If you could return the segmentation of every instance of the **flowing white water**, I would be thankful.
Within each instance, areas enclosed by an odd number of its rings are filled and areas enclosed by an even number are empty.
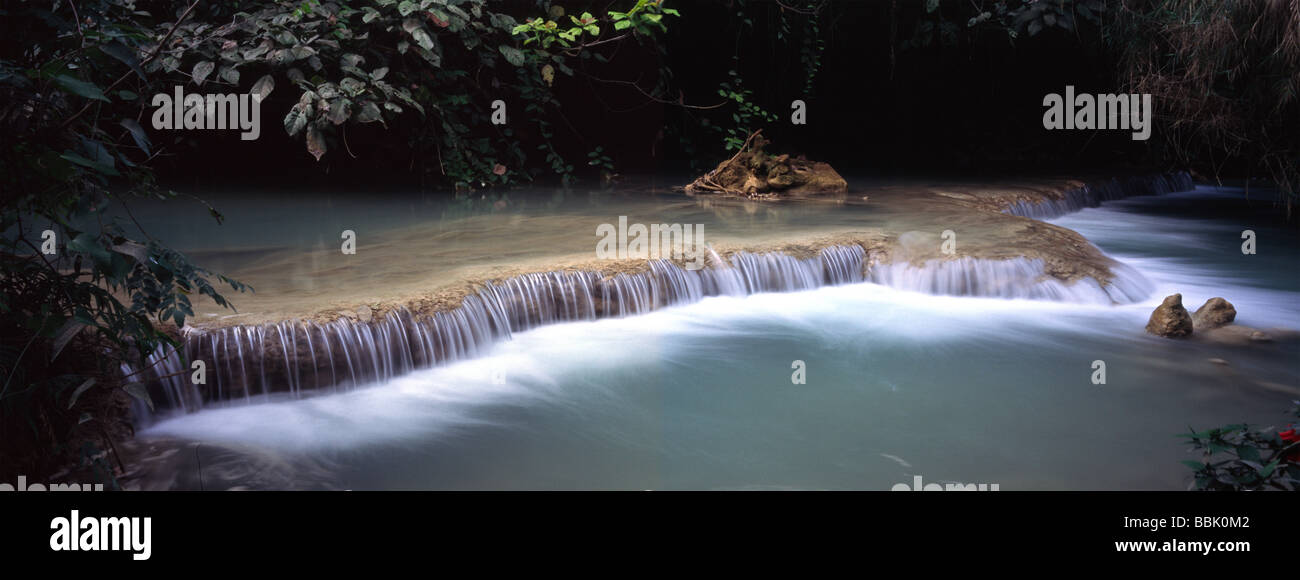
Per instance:
[[[312,390],[326,386],[346,389],[368,382],[383,382],[416,369],[479,356],[496,340],[511,338],[512,333],[561,322],[645,314],[668,306],[697,302],[708,296],[740,296],[765,292],[787,292],[862,281],[865,254],[861,246],[834,246],[822,249],[814,258],[800,259],[783,254],[734,253],[727,261],[714,253],[715,267],[691,271],[667,261],[652,261],[647,272],[604,277],[600,272],[553,272],[529,274],[490,285],[463,300],[461,307],[420,317],[404,309],[386,314],[375,321],[337,320],[327,324],[293,321],[249,327],[232,327],[209,331],[188,329],[184,339],[187,359],[213,362],[213,389],[192,382],[174,351],[152,353],[145,373],[154,377],[168,408],[186,412],[201,409],[205,402],[251,401],[253,392],[287,391],[290,396],[300,396],[309,377]],[[250,363],[260,369],[257,376],[248,374]],[[124,365],[123,374],[134,375],[136,370]],[[137,409],[137,416],[150,417],[144,409]],[[317,356],[316,344],[323,350],[324,358]],[[312,361],[311,368],[303,368],[306,360]],[[323,371],[329,382],[321,383]]]
[[[931,293],[963,286],[986,297],[939,296],[869,283],[743,296],[755,288],[798,290],[818,285],[798,275],[771,276],[781,265],[746,270],[744,292],[688,290],[698,301],[635,316],[594,320],[586,303],[562,298],[550,303],[569,304],[568,323],[515,328],[509,341],[443,340],[479,357],[392,376],[384,385],[295,401],[285,392],[262,404],[209,409],[163,421],[144,432],[145,437],[173,437],[233,450],[235,462],[268,455],[293,466],[271,481],[207,473],[207,486],[366,488],[810,488],[885,489],[918,473],[928,481],[999,482],[1003,489],[1177,488],[1185,475],[1177,432],[1246,420],[1264,422],[1279,420],[1289,397],[1260,386],[1300,384],[1295,342],[1236,348],[1154,338],[1140,332],[1152,307],[1167,293],[1182,292],[1189,308],[1214,295],[1233,301],[1244,324],[1300,327],[1295,260],[1296,234],[1212,209],[1197,217],[1160,215],[1159,208],[1218,203],[1221,193],[1202,191],[1093,208],[1059,219],[1141,273],[1155,291],[1121,300],[1099,288],[1066,289],[1019,284],[1035,274],[1033,263],[973,264],[961,271],[996,270],[972,279],[967,274],[882,272],[879,281]],[[383,342],[363,334],[359,340],[335,342],[329,369],[364,382],[374,369],[400,368],[341,347]],[[1261,233],[1261,255],[1242,256],[1238,247],[1243,222]],[[1096,359],[1108,364],[1107,385],[1090,383]],[[794,361],[803,362],[807,384],[791,384]],[[231,366],[243,385],[258,371]],[[314,374],[299,370],[298,386],[314,384]],[[515,320],[530,318],[504,301]],[[1230,360],[1227,368],[1207,362],[1211,357]]]
[[[1178,173],[1135,176],[1123,178],[1115,178],[1067,191],[1061,199],[1055,200],[1051,199],[1035,202],[1019,202],[1006,209],[1005,213],[1039,219],[1055,218],[1087,208],[1096,208],[1104,202],[1144,195],[1162,195],[1174,192],[1186,191],[1193,188],[1193,180],[1187,172]]]
[[[1064,282],[1046,274],[1041,260],[1021,258],[990,260],[963,257],[950,260],[931,260],[919,267],[903,261],[873,267],[867,280],[875,283],[899,289],[938,295],[1050,300],[1084,304],[1129,303],[1147,298],[1153,288],[1150,282],[1136,270],[1123,264],[1116,264],[1111,268],[1114,279],[1104,286],[1090,278],[1072,282]]]
[[[1277,214],[1266,197],[1253,202],[1253,211],[1241,199],[1241,190],[1230,188],[1199,187],[1195,190],[1152,198],[1134,198],[1050,220],[1051,222],[1074,230],[1099,243],[1111,255],[1155,282],[1153,289],[1138,304],[1148,312],[1168,294],[1181,293],[1190,312],[1212,297],[1226,297],[1238,310],[1237,322],[1248,326],[1300,328],[1300,301],[1296,300],[1300,285],[1300,271],[1295,267],[1300,251],[1296,229],[1268,224]],[[1259,239],[1257,253],[1249,256],[1241,252],[1244,230],[1253,230]]]

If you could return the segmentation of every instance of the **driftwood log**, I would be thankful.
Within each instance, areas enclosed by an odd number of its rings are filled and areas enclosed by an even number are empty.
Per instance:
[[[717,194],[743,196],[754,198],[797,196],[846,192],[847,182],[827,163],[811,161],[802,156],[772,155],[765,152],[764,148],[769,142],[761,135],[761,131],[754,131],[734,156],[685,187],[685,192],[693,194]]]

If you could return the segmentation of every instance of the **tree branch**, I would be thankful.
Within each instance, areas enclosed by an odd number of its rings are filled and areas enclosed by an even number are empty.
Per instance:
[[[174,34],[178,28],[187,18],[194,8],[198,5],[200,0],[195,0],[181,15],[169,30],[152,52],[143,60],[138,64],[141,68],[158,56],[165,44]],[[60,129],[65,129],[74,121],[86,112],[94,103],[90,102],[60,125]],[[129,69],[125,74],[120,77],[107,87],[103,92],[106,94],[134,73]]]

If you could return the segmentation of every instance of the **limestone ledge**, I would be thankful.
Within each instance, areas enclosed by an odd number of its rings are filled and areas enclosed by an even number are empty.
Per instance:
[[[1014,205],[1066,199],[1069,192],[1083,188],[1089,182],[1073,178],[1043,178],[959,184],[881,186],[849,192],[830,199],[825,196],[781,203],[831,203],[861,205],[906,216],[915,215],[931,226],[912,228],[916,223],[903,218],[898,228],[874,226],[806,236],[713,244],[708,267],[715,266],[716,257],[727,258],[737,252],[761,253],[778,252],[806,259],[831,246],[861,245],[867,256],[864,267],[904,261],[919,265],[927,261],[967,257],[996,260],[1023,258],[1042,260],[1045,274],[1068,283],[1089,277],[1106,286],[1112,279],[1112,261],[1077,232],[1038,220],[1004,213]],[[597,260],[559,260],[551,263],[492,268],[481,274],[431,282],[429,293],[393,298],[317,304],[310,312],[274,313],[237,313],[192,320],[194,329],[205,330],[237,325],[257,325],[291,319],[320,322],[348,319],[364,322],[403,308],[419,316],[459,308],[464,298],[495,282],[535,273],[574,271],[599,272],[604,277],[648,271],[649,259]],[[941,232],[946,229],[961,232],[955,254],[943,254]],[[684,260],[669,260],[684,266]]]

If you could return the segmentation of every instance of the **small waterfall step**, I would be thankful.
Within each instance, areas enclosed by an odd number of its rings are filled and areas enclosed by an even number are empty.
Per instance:
[[[1099,206],[1102,202],[1123,199],[1129,197],[1151,195],[1161,195],[1191,190],[1195,185],[1189,173],[1185,172],[1114,178],[1067,191],[1061,199],[1047,199],[1035,202],[1023,201],[1017,202],[1002,212],[1008,214],[1039,219],[1051,219],[1087,208]]]

